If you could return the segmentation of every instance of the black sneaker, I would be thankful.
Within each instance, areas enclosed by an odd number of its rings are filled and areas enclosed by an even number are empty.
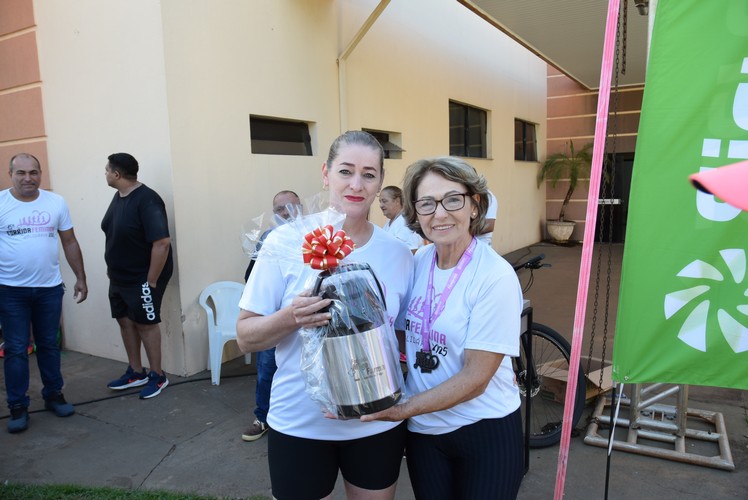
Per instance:
[[[141,373],[136,372],[128,365],[126,372],[119,378],[108,383],[107,387],[114,390],[121,390],[133,387],[143,386],[148,383],[148,378],[145,369],[143,368]]]
[[[251,442],[260,439],[264,434],[268,432],[269,428],[267,423],[262,422],[258,420],[260,419],[255,419],[251,426],[243,433],[241,437],[243,441]]]
[[[163,389],[168,386],[169,382],[165,375],[165,374],[160,375],[152,371],[147,375],[147,384],[139,395],[140,399],[145,399],[152,398],[160,394]]]
[[[45,400],[45,409],[53,412],[59,417],[67,417],[73,415],[75,412],[74,405],[67,403],[62,393],[59,393]]]
[[[7,429],[9,433],[16,433],[24,431],[28,428],[29,415],[27,407],[18,406],[10,408],[11,417],[7,425]]]

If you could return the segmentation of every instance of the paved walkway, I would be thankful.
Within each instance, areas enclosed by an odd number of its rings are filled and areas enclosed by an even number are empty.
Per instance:
[[[141,489],[160,489],[236,498],[258,495],[271,496],[267,465],[267,439],[245,444],[239,436],[250,421],[255,380],[241,358],[224,364],[221,386],[211,386],[207,371],[186,379],[170,376],[171,385],[158,397],[145,401],[138,400],[136,389],[128,394],[112,393],[104,385],[123,371],[126,364],[74,352],[64,352],[62,360],[67,400],[77,405],[77,414],[64,420],[40,409],[38,372],[32,361],[32,411],[29,431],[14,435],[5,434],[5,418],[0,419],[0,481],[32,483],[68,483]],[[616,451],[612,457],[609,499],[655,498],[662,499],[748,499],[748,425],[745,418],[748,399],[745,391],[691,387],[691,407],[723,413],[736,470],[730,472]],[[545,253],[553,267],[535,271],[535,284],[528,294],[535,308],[535,319],[568,334],[572,328],[578,269],[582,247],[535,246],[529,250],[533,253]],[[605,490],[606,450],[583,444],[584,431],[572,439],[566,481],[566,499],[603,498]],[[531,465],[520,492],[520,499],[552,499],[559,447],[531,451]],[[404,461],[396,499],[413,499]],[[614,247],[613,292],[617,301],[617,277],[620,272],[620,247]],[[600,353],[602,332],[596,333],[595,352]],[[507,256],[512,260],[521,258],[522,250]],[[344,498],[340,483],[334,497]],[[606,357],[610,357],[612,341],[608,340]],[[610,330],[614,322],[614,311],[610,311]],[[0,417],[6,417],[8,410],[2,409]]]

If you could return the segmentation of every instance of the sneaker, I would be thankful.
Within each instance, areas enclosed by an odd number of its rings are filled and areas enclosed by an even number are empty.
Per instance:
[[[29,415],[27,407],[17,406],[10,409],[11,413],[11,417],[7,425],[7,429],[9,433],[16,433],[24,431],[28,428]]]
[[[144,368],[141,373],[135,372],[129,365],[126,372],[119,378],[108,383],[107,387],[114,390],[121,390],[133,387],[143,386],[148,383],[148,377]]]
[[[160,375],[152,371],[147,375],[147,384],[144,389],[140,393],[140,399],[146,399],[154,397],[160,394],[164,388],[168,386],[169,382],[165,375]]]
[[[59,393],[45,400],[45,409],[53,412],[59,417],[67,417],[73,415],[75,412],[74,406],[66,401],[62,393]]]
[[[255,419],[253,423],[241,436],[243,441],[251,442],[260,439],[269,429],[268,424]]]

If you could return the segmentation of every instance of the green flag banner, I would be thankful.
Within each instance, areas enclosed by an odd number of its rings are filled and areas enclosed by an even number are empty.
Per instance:
[[[748,214],[690,186],[688,174],[748,159],[748,4],[743,0],[694,1],[662,0],[657,3],[632,181],[613,361],[613,379],[626,383],[646,383],[655,382],[703,385],[748,389]]]

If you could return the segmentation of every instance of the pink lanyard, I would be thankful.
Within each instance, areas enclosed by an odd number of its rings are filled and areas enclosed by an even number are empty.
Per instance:
[[[432,261],[427,286],[427,291],[422,313],[423,318],[422,323],[422,352],[430,352],[430,339],[431,327],[444,310],[448,299],[452,291],[456,285],[465,269],[472,259],[473,253],[477,243],[477,239],[473,237],[471,243],[461,257],[451,274],[437,304],[435,309],[432,314],[431,310],[432,298],[435,294],[433,286],[434,268],[435,270],[437,254],[435,249]]]

